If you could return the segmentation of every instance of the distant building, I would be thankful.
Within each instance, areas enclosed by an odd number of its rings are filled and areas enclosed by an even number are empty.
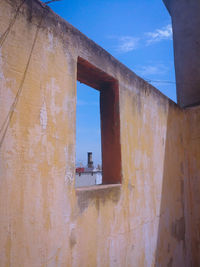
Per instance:
[[[78,187],[88,186],[102,184],[102,170],[94,168],[94,167],[92,159],[92,152],[88,152],[88,158],[87,167],[77,167],[76,169],[76,173],[75,186]]]

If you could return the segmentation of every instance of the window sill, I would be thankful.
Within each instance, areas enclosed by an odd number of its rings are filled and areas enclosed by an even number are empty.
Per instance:
[[[98,185],[86,187],[80,187],[75,189],[76,193],[77,200],[80,211],[82,213],[91,205],[95,205],[99,213],[99,210],[102,202],[104,204],[107,202],[113,202],[115,206],[116,205],[120,199],[121,193],[121,184],[106,184],[102,185]]]
[[[90,191],[94,191],[107,189],[116,188],[120,188],[121,186],[121,184],[105,184],[103,185],[95,185],[91,186],[77,187],[75,188],[76,192]]]

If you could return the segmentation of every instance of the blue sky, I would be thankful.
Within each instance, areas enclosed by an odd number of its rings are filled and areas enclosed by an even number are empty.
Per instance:
[[[176,103],[176,94],[173,56],[173,49],[171,25],[171,20],[162,0],[98,0],[63,0],[49,4],[52,9],[62,17],[110,53],[137,74],[147,80]],[[100,162],[101,155],[100,144],[100,134],[99,105],[98,107],[99,96],[97,91],[81,84],[77,83],[77,129],[76,158],[77,162],[86,163],[87,151],[92,151],[94,155],[93,157],[96,164]]]

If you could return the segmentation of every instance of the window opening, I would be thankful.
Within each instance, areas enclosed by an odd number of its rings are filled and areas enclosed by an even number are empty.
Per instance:
[[[77,80],[85,85],[92,87],[94,89],[96,89],[99,95],[100,117],[101,149],[102,161],[102,171],[101,168],[101,164],[97,167],[102,175],[102,179],[99,175],[92,184],[89,182],[83,183],[83,185],[78,182],[78,179],[86,173],[88,169],[88,165],[90,170],[94,167],[92,156],[92,151],[86,149],[88,154],[87,166],[84,161],[84,164],[78,166],[78,159],[77,157],[76,179],[76,187],[83,186],[88,186],[98,184],[117,184],[121,183],[121,156],[120,133],[119,105],[119,92],[118,81],[111,76],[96,67],[87,61],[82,58],[78,57],[77,68]],[[76,153],[78,157],[78,153],[77,148],[79,149],[85,144],[81,144],[77,139],[76,149]],[[77,93],[80,90],[77,86]],[[77,137],[81,134],[77,132]],[[77,109],[79,108],[77,100]],[[94,176],[94,172],[90,173]],[[92,119],[89,116],[88,120]],[[79,131],[78,126],[77,131]],[[77,114],[78,117],[78,111]]]
[[[76,120],[76,174],[75,185],[76,187],[89,186],[100,184],[102,184],[102,173],[101,146],[101,142],[100,119],[100,110],[99,99],[100,95],[99,91],[79,82],[77,82],[77,97]]]

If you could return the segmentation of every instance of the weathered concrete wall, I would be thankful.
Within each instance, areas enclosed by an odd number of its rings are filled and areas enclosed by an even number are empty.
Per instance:
[[[192,256],[196,252],[192,250],[190,244],[194,246],[196,241],[191,239],[191,232],[195,237],[195,232],[198,227],[197,221],[199,217],[198,208],[193,207],[198,200],[199,142],[197,129],[195,142],[188,127],[195,128],[200,114],[200,109],[183,110],[116,60],[109,54],[51,11],[44,9],[38,1],[28,1],[21,7],[16,17],[16,11],[21,1],[1,0],[0,5],[0,123],[1,127],[0,168],[0,266],[126,266],[191,266]],[[75,189],[75,127],[76,105],[76,76],[78,55],[116,79],[119,84],[121,153],[122,151],[122,185],[106,185],[88,189]],[[189,181],[191,190],[197,189],[195,194],[187,188]],[[195,210],[190,214],[191,206]]]
[[[172,18],[173,34],[174,49],[175,65],[176,76],[177,92],[177,97],[179,105],[183,107],[190,106],[199,105],[200,103],[200,50],[199,46],[200,42],[200,1],[196,0],[163,0],[163,1],[168,9]]]
[[[185,130],[188,137],[187,140],[187,163],[186,168],[188,173],[187,178],[185,181],[186,194],[187,202],[187,216],[189,229],[190,239],[190,250],[192,266],[200,266],[200,211],[199,207],[200,203],[200,107],[197,107],[186,110],[187,126]]]

